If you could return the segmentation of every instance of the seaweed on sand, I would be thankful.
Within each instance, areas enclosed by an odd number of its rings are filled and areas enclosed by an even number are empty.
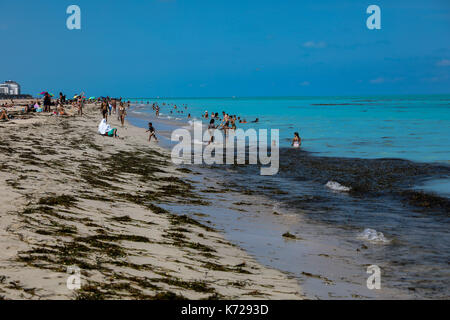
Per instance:
[[[120,198],[129,202],[144,206],[149,209],[153,212],[157,214],[170,213],[167,210],[155,205],[149,201],[155,201],[155,195],[154,195],[150,193],[141,194],[121,193],[115,193],[116,196]]]
[[[214,288],[208,286],[206,282],[204,281],[185,281],[175,278],[171,278],[165,277],[167,278],[152,278],[151,281],[154,282],[162,282],[172,286],[180,287],[181,288],[196,291],[196,292],[211,293],[215,292]]]
[[[42,205],[53,206],[63,206],[67,208],[71,207],[77,202],[76,198],[70,195],[66,195],[64,194],[62,195],[56,196],[52,196],[44,197],[39,200],[38,204]]]
[[[204,229],[207,231],[214,231],[214,229],[199,222],[185,215],[178,215],[172,214],[170,220],[172,224],[173,225],[177,225],[188,224],[203,228]]]

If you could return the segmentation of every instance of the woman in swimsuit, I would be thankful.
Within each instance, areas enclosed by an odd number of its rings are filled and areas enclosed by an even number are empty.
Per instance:
[[[8,115],[6,109],[3,109],[0,113],[0,120],[8,121],[9,119],[8,120]]]
[[[83,101],[81,97],[78,100],[78,115],[82,116],[83,114]]]
[[[119,111],[120,119],[122,127],[124,126],[124,122],[126,114],[126,109],[123,103],[121,101],[120,104]]]
[[[300,147],[301,145],[301,137],[300,139],[299,134],[300,133],[296,132],[294,133],[294,137],[292,141],[292,146],[296,148]]]
[[[114,98],[111,103],[112,105],[112,112],[113,114],[117,114],[117,102]],[[119,120],[119,116],[118,115],[117,120]]]

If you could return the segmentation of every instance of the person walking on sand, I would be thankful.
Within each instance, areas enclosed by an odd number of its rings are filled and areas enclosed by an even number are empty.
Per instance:
[[[126,114],[126,109],[123,103],[124,102],[120,102],[119,110],[119,114],[122,127],[124,126],[124,122]]]
[[[157,142],[158,140],[156,136],[155,131],[155,130],[151,122],[149,122],[148,125],[149,129],[145,132],[150,132],[148,141],[150,142],[152,137],[152,135]]]
[[[119,115],[117,113],[117,102],[115,98],[114,100],[113,98],[112,103],[113,114],[117,114],[117,120],[119,120]]]
[[[84,105],[83,100],[80,96],[78,99],[78,106],[77,104],[78,110],[78,114],[79,116],[83,116],[83,107]]]
[[[101,105],[101,108],[100,108],[103,116],[103,120],[104,118],[107,122],[108,114],[108,105],[106,101],[103,101]]]

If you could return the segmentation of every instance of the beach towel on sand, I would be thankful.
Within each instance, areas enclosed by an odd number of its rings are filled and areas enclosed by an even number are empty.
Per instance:
[[[103,135],[107,132],[111,131],[112,128],[111,127],[109,124],[107,124],[105,119],[102,119],[98,127],[98,132],[102,135]]]

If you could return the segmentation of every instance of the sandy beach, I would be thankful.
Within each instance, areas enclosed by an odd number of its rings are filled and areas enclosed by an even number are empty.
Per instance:
[[[213,226],[201,223],[186,216],[173,214],[159,206],[165,202],[194,203],[208,205],[196,192],[196,184],[188,179],[189,169],[177,167],[171,163],[168,152],[153,142],[149,143],[144,129],[131,126],[128,122],[123,129],[115,115],[110,116],[109,123],[118,130],[119,139],[98,135],[97,128],[102,116],[97,105],[87,104],[82,117],[61,117],[40,113],[29,114],[22,118],[0,123],[0,199],[0,299],[290,299],[301,299],[303,295],[296,279],[276,270],[263,266],[243,250],[227,241]],[[81,290],[69,290],[66,281],[70,275],[67,271],[68,266],[77,266],[81,271]]]

